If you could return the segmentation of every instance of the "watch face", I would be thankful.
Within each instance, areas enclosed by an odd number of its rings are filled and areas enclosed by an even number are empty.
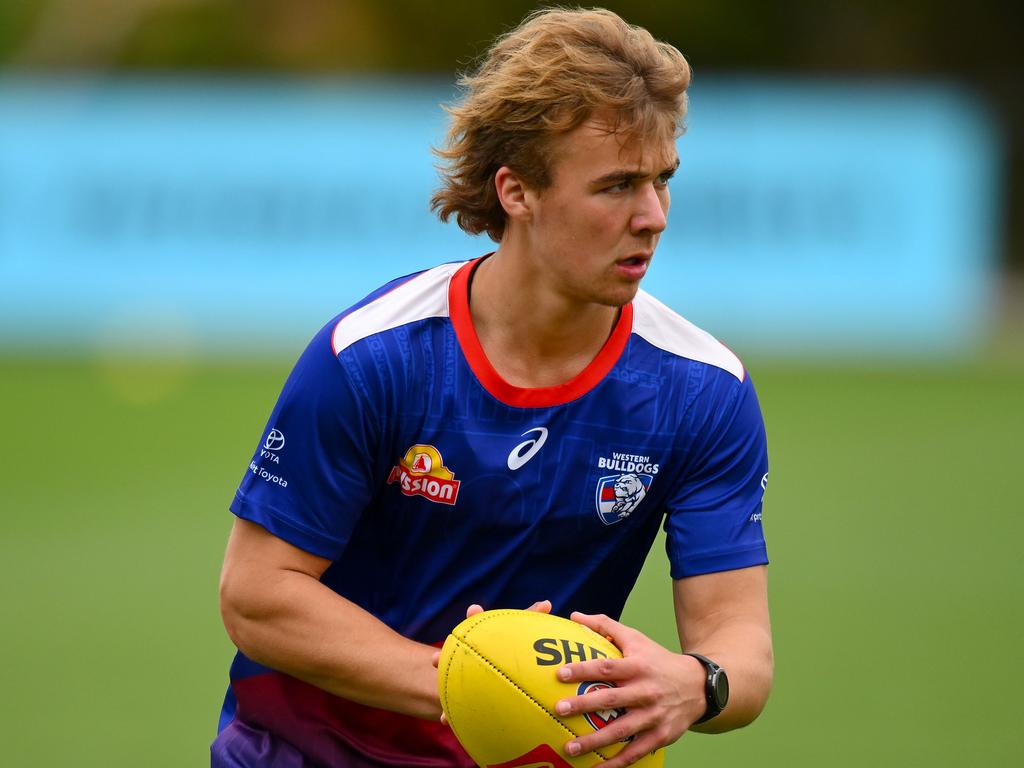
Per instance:
[[[724,709],[728,701],[729,695],[729,686],[728,679],[723,670],[718,670],[713,679],[713,686],[716,702],[719,709]]]

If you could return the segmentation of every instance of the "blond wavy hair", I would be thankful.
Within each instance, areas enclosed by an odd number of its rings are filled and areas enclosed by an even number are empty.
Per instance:
[[[604,9],[569,9],[556,7],[534,11],[518,26],[496,40],[477,69],[460,77],[461,100],[444,108],[452,118],[444,147],[433,149],[440,160],[441,186],[431,199],[431,208],[446,223],[453,214],[460,228],[473,235],[485,232],[498,243],[505,230],[506,216],[495,190],[495,173],[506,165],[530,187],[540,191],[551,185],[552,140],[576,128],[595,113],[614,115],[613,130],[626,138],[681,135],[692,69],[677,48],[654,39],[647,30],[627,23],[617,15]]]

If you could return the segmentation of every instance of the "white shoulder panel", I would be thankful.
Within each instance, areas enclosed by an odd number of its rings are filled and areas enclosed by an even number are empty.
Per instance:
[[[685,358],[712,365],[727,371],[743,382],[745,371],[740,359],[725,346],[711,335],[688,321],[646,292],[640,290],[634,300],[633,332],[658,348]]]
[[[377,333],[430,317],[445,317],[449,316],[448,299],[448,289],[450,278],[465,264],[456,263],[441,265],[420,274],[345,316],[335,326],[332,337],[333,350],[336,355],[355,342]]]

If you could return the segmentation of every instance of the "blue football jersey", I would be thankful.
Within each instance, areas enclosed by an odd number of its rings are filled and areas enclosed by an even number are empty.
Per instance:
[[[468,304],[469,280],[477,261],[442,266],[391,282],[330,322],[312,341],[291,372],[230,508],[298,548],[333,561],[321,581],[406,636],[439,645],[473,602],[488,608],[523,607],[547,598],[561,616],[576,610],[618,617],[660,526],[664,528],[673,579],[767,563],[760,513],[768,462],[763,422],[754,389],[741,363],[726,347],[642,291],[625,307],[601,352],[581,374],[559,386],[527,389],[510,385],[489,365],[473,327]],[[350,749],[389,765],[472,765],[444,727],[352,704],[255,663],[238,654],[220,727],[236,722],[277,735],[327,764]]]

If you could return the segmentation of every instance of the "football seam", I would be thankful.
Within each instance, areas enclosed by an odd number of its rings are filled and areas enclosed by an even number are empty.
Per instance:
[[[576,733],[557,717],[553,714],[542,704],[519,685],[489,659],[469,643],[469,635],[472,629],[480,625],[485,621],[495,617],[498,612],[479,619],[472,627],[468,628],[463,639],[453,635],[461,644],[492,669],[510,685],[520,692],[527,699],[540,709],[550,718],[575,739],[581,735]],[[599,748],[592,752],[606,762],[611,758],[603,754]],[[447,699],[447,685],[448,677],[446,673],[445,686],[445,693]],[[449,659],[449,667],[452,660]]]

